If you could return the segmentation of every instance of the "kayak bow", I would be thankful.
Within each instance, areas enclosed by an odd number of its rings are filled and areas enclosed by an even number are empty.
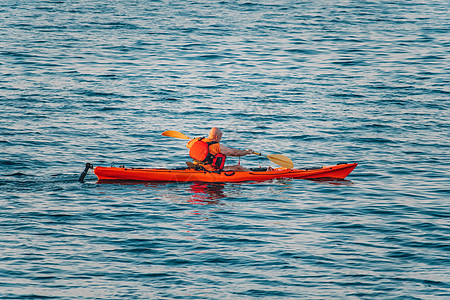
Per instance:
[[[211,172],[187,168],[185,169],[132,168],[118,167],[103,167],[99,166],[95,167],[94,172],[100,181],[108,180],[121,181],[153,181],[176,182],[231,182],[254,181],[262,181],[281,178],[304,179],[330,178],[343,179],[352,172],[358,163],[351,163],[349,164],[341,164],[313,169],[294,169],[278,168],[268,171],[265,169],[255,169],[248,172],[237,172],[231,171]]]

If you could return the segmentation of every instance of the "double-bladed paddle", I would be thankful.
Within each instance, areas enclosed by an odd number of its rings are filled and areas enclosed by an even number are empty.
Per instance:
[[[293,162],[287,157],[283,155],[278,154],[268,155],[263,155],[260,153],[256,152],[252,152],[252,154],[258,155],[260,156],[264,156],[274,163],[282,167],[290,169],[293,169]],[[168,130],[163,132],[162,135],[165,136],[181,139],[189,140],[191,138],[187,136],[180,132],[172,130]]]

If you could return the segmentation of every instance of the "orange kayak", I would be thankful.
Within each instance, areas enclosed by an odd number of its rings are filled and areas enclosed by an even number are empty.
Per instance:
[[[218,172],[212,172],[190,169],[189,168],[181,169],[136,168],[116,167],[104,167],[98,166],[94,168],[94,172],[100,181],[106,180],[123,181],[153,181],[176,182],[231,182],[254,181],[261,181],[284,178],[301,179],[309,179],[328,178],[343,179],[352,172],[358,163],[351,163],[349,164],[341,164],[313,169],[292,169],[278,168],[270,171],[260,168],[245,172],[224,171]]]

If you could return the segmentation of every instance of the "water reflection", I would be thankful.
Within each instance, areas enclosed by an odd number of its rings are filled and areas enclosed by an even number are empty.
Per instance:
[[[134,185],[138,186],[141,185],[146,187],[157,188],[157,189],[162,187],[167,188],[166,191],[173,191],[176,195],[175,199],[179,200],[181,195],[186,193],[180,193],[180,191],[185,191],[189,195],[188,202],[192,203],[205,205],[210,204],[217,204],[219,200],[226,197],[224,191],[225,183],[210,183],[194,182],[189,184],[187,188],[185,184],[176,183],[168,182],[152,182],[134,181],[112,180],[106,180],[104,181],[97,181],[97,184],[129,185]]]
[[[317,178],[315,179],[306,179],[308,180],[321,183],[323,184],[340,185],[350,186],[354,183],[350,180],[334,178]]]
[[[197,182],[191,184],[189,190],[192,197],[188,200],[190,203],[203,205],[216,204],[220,202],[218,201],[226,196],[223,191],[224,187],[224,183],[203,183]]]

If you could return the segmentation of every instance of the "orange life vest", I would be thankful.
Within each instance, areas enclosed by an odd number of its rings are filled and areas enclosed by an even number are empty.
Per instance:
[[[203,137],[201,138],[197,138],[188,142],[187,146],[190,150],[189,154],[192,159],[197,162],[201,164],[205,164],[210,165],[214,167],[214,169],[220,170],[224,168],[226,156],[220,153],[220,147],[217,141],[210,141]]]

